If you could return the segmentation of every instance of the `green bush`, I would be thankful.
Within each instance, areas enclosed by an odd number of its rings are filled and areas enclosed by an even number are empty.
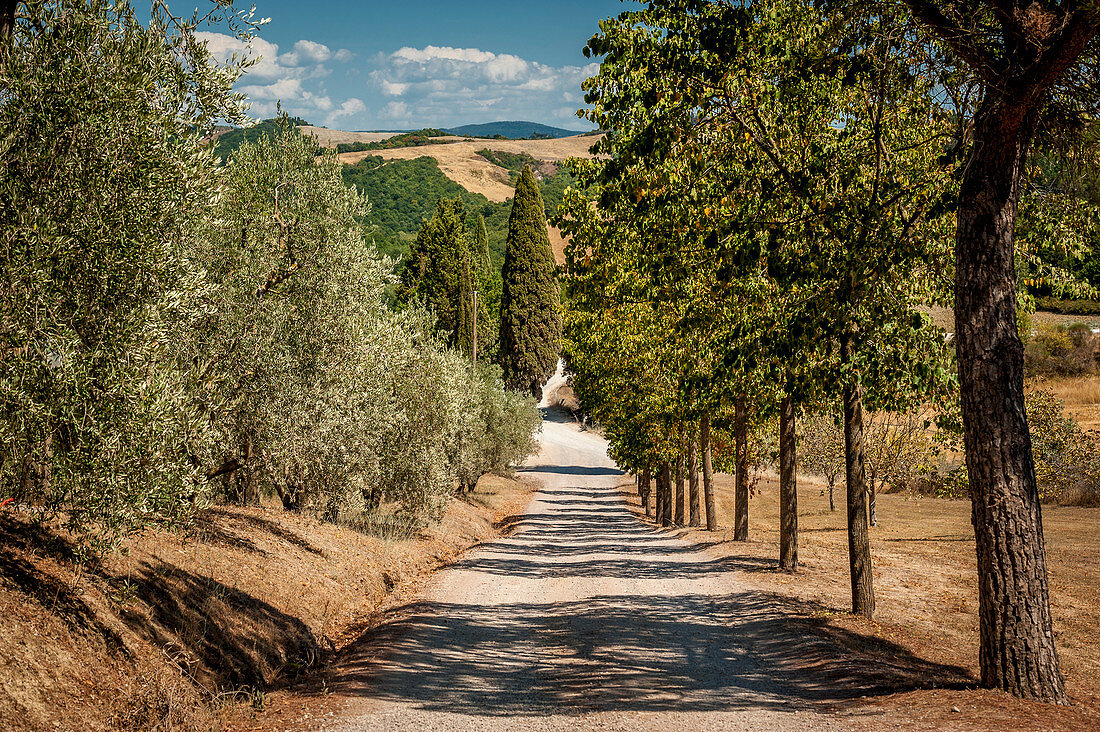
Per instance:
[[[1100,344],[1100,339],[1086,326],[1080,323],[1068,326],[1040,325],[1025,346],[1025,368],[1030,376],[1051,375],[1078,375],[1094,371],[1097,366],[1095,355]]]

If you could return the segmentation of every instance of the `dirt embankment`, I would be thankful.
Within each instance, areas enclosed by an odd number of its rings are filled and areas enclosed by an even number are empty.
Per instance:
[[[442,522],[413,539],[385,540],[270,506],[259,508],[216,507],[201,514],[189,536],[152,531],[127,543],[123,553],[92,567],[76,562],[69,541],[14,514],[0,516],[0,730],[96,730],[165,729],[212,730],[249,716],[252,706],[264,706],[267,692],[304,675],[357,636],[356,630],[396,588],[414,583],[467,548],[496,535],[494,523],[529,500],[530,485],[490,475],[467,501],[454,500]]]

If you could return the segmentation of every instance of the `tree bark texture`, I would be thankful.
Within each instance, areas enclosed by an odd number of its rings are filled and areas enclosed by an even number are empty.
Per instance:
[[[867,509],[867,498],[864,459],[862,391],[859,385],[850,381],[844,385],[843,397],[849,562],[852,596],[852,613],[871,618],[874,613],[874,595]],[[851,336],[846,334],[841,337],[841,356],[843,364],[851,363]]]
[[[702,525],[701,512],[701,497],[700,493],[698,447],[694,434],[688,442],[688,473],[689,485],[688,489],[689,505],[689,526],[696,527]]]
[[[780,433],[779,437],[780,461],[780,569],[792,572],[797,571],[798,559],[797,545],[798,537],[797,490],[796,467],[796,440],[795,409],[793,400],[789,394],[785,394],[780,404]]]
[[[711,457],[710,426],[709,414],[704,414],[701,421],[700,434],[700,449],[702,457],[704,496],[704,501],[706,512],[706,526],[709,531],[717,531],[719,524],[717,518],[713,480],[713,473]]]
[[[1067,701],[1053,636],[1041,514],[1023,392],[1023,348],[1016,325],[1016,274],[1014,256],[1014,226],[1026,153],[1036,127],[1037,111],[1025,113],[1011,96],[989,92],[975,119],[974,143],[962,182],[957,220],[956,269],[956,337],[966,453],[976,543],[979,590],[980,664],[983,685],[1021,696],[1058,704]]]
[[[682,448],[677,457],[675,470],[674,521],[675,525],[682,526],[686,525],[685,514],[686,491],[685,489],[686,467],[685,452]]]
[[[646,515],[653,516],[650,499],[652,484],[652,478],[650,468],[645,468],[640,476],[641,484],[641,490],[640,495],[643,508]]]
[[[749,530],[749,496],[748,473],[747,416],[746,399],[744,395],[739,395],[735,401],[735,496],[734,541],[747,541]]]

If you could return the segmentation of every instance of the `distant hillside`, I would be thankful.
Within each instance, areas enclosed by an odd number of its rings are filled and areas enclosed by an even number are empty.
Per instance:
[[[464,136],[490,138],[498,136],[509,139],[542,138],[557,138],[574,136],[582,133],[575,130],[569,130],[526,121],[501,121],[491,123],[466,125],[446,130],[451,134]]]
[[[274,134],[276,128],[277,120],[272,118],[260,122],[250,127],[233,129],[218,136],[215,146],[217,155],[224,161],[228,156],[245,142],[257,142],[266,134]],[[297,127],[309,126],[308,122],[299,118],[291,118],[291,123]]]

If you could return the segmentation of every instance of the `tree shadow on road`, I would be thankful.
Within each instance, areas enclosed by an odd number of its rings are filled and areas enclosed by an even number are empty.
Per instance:
[[[746,592],[727,595],[652,596],[648,595],[601,596],[577,602],[508,604],[494,607],[428,602],[411,604],[354,644],[334,678],[334,688],[341,693],[410,704],[422,709],[491,716],[539,715],[599,711],[730,711],[742,708],[788,710],[832,705],[851,699],[925,686],[958,686],[970,681],[964,670],[919,659],[901,647],[877,639],[873,658],[851,652],[868,639],[853,631],[828,628],[828,637],[814,631],[826,621],[812,618],[806,607],[774,594]],[[381,662],[370,661],[367,648],[383,650]],[[797,626],[783,620],[786,613],[796,613]]]

